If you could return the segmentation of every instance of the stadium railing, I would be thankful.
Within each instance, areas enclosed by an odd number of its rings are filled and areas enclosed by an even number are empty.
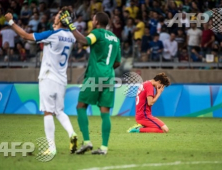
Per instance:
[[[210,67],[219,68],[217,69],[222,68],[222,63],[211,63],[195,62],[189,62],[185,63],[183,62],[179,63],[171,62],[134,62],[133,65],[133,67],[139,68],[140,66],[140,68],[147,67],[160,67],[158,68],[171,67],[176,68],[181,67],[185,67],[189,68],[196,67]]]
[[[30,62],[0,62],[0,67],[8,68],[13,67],[17,67],[24,68],[28,67],[33,68],[39,68],[41,64],[42,63]],[[72,62],[74,63],[69,63],[69,67],[86,67],[87,65],[87,63],[83,62]]]
[[[220,69],[222,68],[222,63],[218,62],[219,63],[214,63],[196,62],[161,62],[163,61],[157,62],[140,62],[134,61],[133,63],[133,67],[135,68],[139,68],[156,67],[162,68],[167,67],[177,68],[184,67],[188,68],[199,67],[208,67]],[[39,68],[41,64],[42,63],[36,60],[37,61],[29,62],[0,62],[0,67],[8,68],[13,67],[28,68],[26,67],[35,68]],[[74,67],[85,67],[87,66],[87,62],[69,62],[69,67],[73,68]]]

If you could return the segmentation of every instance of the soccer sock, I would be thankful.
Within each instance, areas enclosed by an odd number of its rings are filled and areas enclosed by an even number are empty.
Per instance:
[[[54,120],[52,115],[46,115],[48,116],[44,116],[44,126],[46,137],[48,141],[49,145],[49,149],[52,150],[56,150],[55,141],[54,132],[55,134],[55,127]]]
[[[156,128],[151,128],[143,127],[141,128],[140,129],[140,133],[164,133],[162,129]]]
[[[108,148],[107,146],[103,146],[103,145],[99,148],[104,151],[105,149],[107,152]]]
[[[111,129],[111,127],[110,114],[108,113],[101,113],[102,123],[102,145],[103,147],[107,147],[108,145],[109,138]]]
[[[78,118],[77,118],[79,126],[83,136],[84,141],[90,141],[89,134],[88,123],[88,119],[86,111],[86,108],[77,108]]]
[[[84,140],[83,145],[88,145],[86,144],[91,143],[91,141],[89,140]]]
[[[67,132],[69,136],[69,137],[76,136],[76,134],[73,129],[73,127],[68,116],[63,112],[62,112],[57,115],[56,116],[56,117]]]

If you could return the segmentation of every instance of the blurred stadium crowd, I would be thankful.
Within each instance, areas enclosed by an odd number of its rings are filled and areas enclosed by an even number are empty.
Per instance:
[[[222,7],[222,1],[218,0],[207,0],[203,1],[199,0],[102,0],[76,0],[68,6],[75,12],[75,24],[77,28],[82,34],[87,35],[93,29],[92,22],[92,17],[96,12],[103,11],[109,15],[110,19],[110,24],[106,27],[113,32],[122,42],[122,61],[125,68],[130,68],[133,62],[137,61],[144,62],[178,62],[207,62],[208,59],[214,62],[222,62],[222,34],[218,32],[214,32],[210,29],[213,21],[212,16],[209,22],[199,27],[195,24],[190,24],[190,20],[186,17],[186,13],[204,13],[211,14],[209,11],[214,8],[218,8]],[[5,20],[4,15],[7,11],[13,13],[14,19],[18,25],[28,32],[41,32],[47,30],[52,30],[52,27],[55,15],[59,9],[61,3],[56,1],[26,0],[0,0],[0,62],[17,61],[36,61],[37,57],[41,58],[43,45],[21,39],[16,34],[10,27]],[[74,62],[82,62],[86,61],[90,50],[77,43],[71,55],[70,60]],[[176,13],[182,13],[182,18],[179,19],[183,27],[179,27],[177,23],[173,24],[172,27],[167,27],[166,21],[172,19]],[[191,20],[196,20],[197,16],[192,16]]]

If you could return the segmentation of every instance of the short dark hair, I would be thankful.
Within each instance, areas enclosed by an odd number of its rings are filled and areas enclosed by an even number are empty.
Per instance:
[[[83,15],[79,13],[79,14],[76,15],[77,20],[78,18],[83,16]]]
[[[63,12],[68,11],[71,16],[72,14],[72,12],[68,6],[64,6],[60,9],[62,13]]]
[[[39,13],[38,12],[34,12],[33,14],[37,14],[39,17]]]
[[[134,19],[131,17],[130,17],[126,20],[132,20],[134,23]]]
[[[164,24],[163,26],[162,24],[161,31],[162,32],[168,32],[168,27]]]
[[[168,86],[170,85],[170,80],[165,73],[160,73],[158,74],[154,77],[155,82],[156,81],[160,81],[160,83],[167,87]]]
[[[96,13],[95,17],[96,15],[96,20],[97,20],[100,26],[105,27],[107,26],[109,22],[109,18],[107,14],[103,12],[100,12]]]
[[[129,14],[129,10],[125,10],[123,11]]]
[[[155,13],[159,14],[160,13],[156,10],[152,10],[153,13]]]
[[[160,34],[156,33],[155,32],[154,37],[159,36],[159,35]]]
[[[164,17],[160,17],[159,20],[159,22],[164,22],[165,18]]]

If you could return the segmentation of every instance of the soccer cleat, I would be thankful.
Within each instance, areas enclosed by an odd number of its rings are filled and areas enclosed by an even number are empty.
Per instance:
[[[128,131],[130,133],[139,133],[140,131],[140,127],[136,127],[138,128],[133,128]]]
[[[107,154],[107,150],[101,150],[99,147],[98,150],[95,150],[91,152],[91,154],[98,155],[106,155]]]
[[[46,151],[41,154],[45,156],[50,155],[56,155],[56,150],[47,149]]]
[[[80,149],[76,151],[76,154],[84,154],[84,153],[93,149],[93,146],[91,142],[89,142],[89,143],[85,145],[83,143]]]
[[[142,124],[135,124],[135,125],[127,130],[127,132],[131,133],[135,133],[135,132],[139,133],[139,129],[144,126],[140,125]]]
[[[70,139],[70,153],[72,154],[76,152],[77,150],[77,144],[78,146],[77,140],[78,142],[77,136],[72,136]]]

